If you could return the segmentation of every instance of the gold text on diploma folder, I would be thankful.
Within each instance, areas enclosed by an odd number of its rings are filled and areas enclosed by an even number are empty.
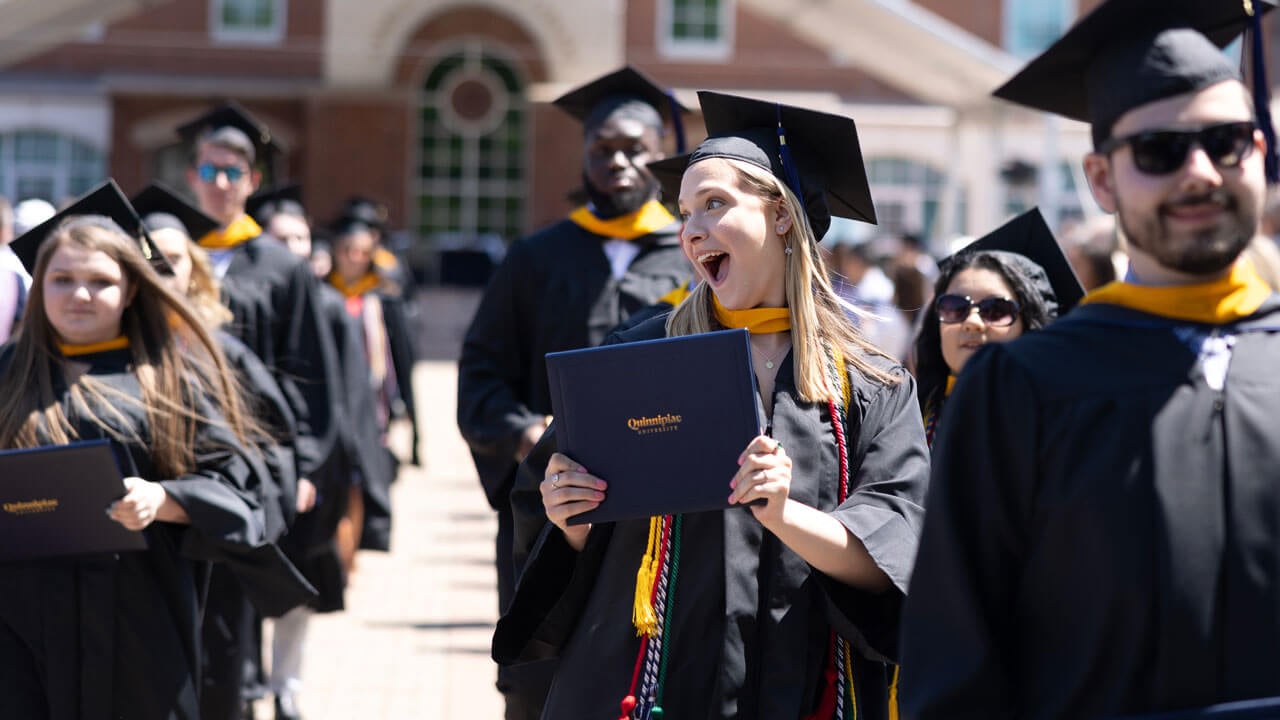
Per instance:
[[[682,415],[666,414],[645,417],[629,418],[626,425],[638,434],[649,434],[671,432],[677,430],[682,420]]]
[[[16,515],[20,515],[53,512],[57,510],[59,503],[58,499],[50,499],[46,498],[19,502],[5,503],[1,507],[4,512]]]

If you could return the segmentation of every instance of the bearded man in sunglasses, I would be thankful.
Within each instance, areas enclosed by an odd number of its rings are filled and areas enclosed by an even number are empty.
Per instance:
[[[1131,249],[1131,276],[1091,292],[1078,307],[1039,333],[982,349],[968,362],[945,408],[933,450],[934,470],[927,517],[903,621],[901,700],[906,716],[916,718],[1095,718],[1171,712],[1280,695],[1280,373],[1280,301],[1240,256],[1259,224],[1267,148],[1237,66],[1219,50],[1276,0],[1107,0],[996,93],[999,97],[1091,123],[1095,150],[1083,162],[1095,200],[1115,215]]]

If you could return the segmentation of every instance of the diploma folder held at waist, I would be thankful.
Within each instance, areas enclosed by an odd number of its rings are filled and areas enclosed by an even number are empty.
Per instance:
[[[729,508],[730,482],[738,468],[737,457],[760,431],[760,412],[747,331],[738,329],[547,354],[546,358],[558,449],[607,482],[606,498],[597,508],[569,519],[571,525]]]
[[[107,440],[93,440],[62,445],[0,451],[0,563],[63,555],[128,551],[146,549],[143,533],[129,530],[107,516],[106,509],[125,494],[122,472],[111,443]]]

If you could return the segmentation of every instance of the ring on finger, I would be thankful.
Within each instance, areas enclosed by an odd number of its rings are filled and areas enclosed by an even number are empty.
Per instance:
[[[561,474],[558,472],[551,475],[551,483],[554,489],[559,489],[559,480]]]

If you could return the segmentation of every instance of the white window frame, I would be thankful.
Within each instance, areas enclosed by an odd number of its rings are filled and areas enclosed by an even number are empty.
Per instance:
[[[36,195],[55,205],[71,197],[81,194],[106,178],[108,173],[106,154],[102,148],[89,140],[56,127],[26,125],[0,129],[0,192],[14,202],[31,197],[17,192],[21,179],[47,180],[50,184],[49,196]],[[54,142],[54,157],[28,160],[18,160],[16,156],[16,138],[18,134],[37,133],[50,136]],[[92,161],[86,167],[94,171],[85,186],[75,187],[71,183],[75,176],[74,171],[79,168],[72,162],[73,144],[79,144],[94,154]]]
[[[935,214],[933,227],[925,228],[925,206],[931,202],[937,203],[939,211],[943,210],[942,201],[946,180],[946,171],[927,160],[903,154],[888,153],[865,158],[869,185],[879,215],[884,207],[884,213],[879,226],[886,229],[890,205],[902,208],[902,228],[892,228],[894,232],[918,233],[927,236],[936,236],[945,225],[943,218]],[[875,164],[889,162],[900,164],[905,171],[905,178],[887,180],[877,176]],[[933,185],[929,184],[930,172],[939,177]]]
[[[285,37],[287,24],[287,0],[267,0],[274,5],[274,25],[269,28],[229,28],[223,25],[223,9],[226,2],[235,0],[210,0],[208,4],[210,36],[215,43],[224,44],[263,45],[276,45],[281,43]]]
[[[1002,45],[1010,54],[1025,59],[1029,59],[1045,49],[1041,47],[1037,50],[1020,48],[1015,45],[1017,27],[1015,27],[1013,6],[1022,3],[1028,3],[1040,5],[1055,3],[1059,4],[1063,13],[1064,22],[1061,32],[1065,33],[1077,16],[1078,12],[1078,0],[1002,0]]]
[[[526,163],[532,110],[520,100],[528,81],[519,77],[520,90],[508,89],[501,81],[490,86],[500,107],[494,116],[505,116],[514,109],[521,116],[519,129],[514,130],[501,122],[488,128],[478,125],[457,126],[445,107],[456,69],[443,79],[444,84],[433,89],[421,88],[417,100],[418,111],[431,106],[440,117],[438,127],[427,129],[419,121],[414,152],[416,157],[412,211],[415,226],[421,234],[432,236],[438,247],[488,242],[496,248],[514,240],[517,234],[500,231],[496,227],[516,226],[528,207],[524,200],[530,179],[530,171]],[[518,75],[519,64],[503,48],[474,42],[467,42],[441,48],[439,63],[461,58],[465,66],[476,67],[488,58],[506,66]],[[519,134],[520,158],[510,164],[505,153],[484,152],[482,139],[496,132]],[[461,171],[459,177],[422,177],[423,164],[446,169],[456,167]],[[446,205],[436,205],[426,217],[420,201],[425,195],[444,200]],[[433,151],[424,155],[424,134],[433,131]],[[455,153],[449,143],[456,138],[461,141],[460,153]],[[495,172],[488,178],[479,177],[482,165]],[[507,202],[519,200],[514,216],[509,214]],[[485,74],[471,74],[469,78],[490,84]],[[517,177],[510,177],[508,170],[517,170]],[[434,65],[427,72],[428,78],[438,66]],[[501,203],[483,209],[484,203]],[[449,204],[456,200],[456,209]]]
[[[736,0],[720,0],[719,15],[720,37],[714,41],[682,39],[675,38],[672,33],[675,0],[658,0],[657,6],[656,39],[656,46],[660,55],[668,59],[703,61],[707,62],[728,60],[732,54],[735,32]]]

